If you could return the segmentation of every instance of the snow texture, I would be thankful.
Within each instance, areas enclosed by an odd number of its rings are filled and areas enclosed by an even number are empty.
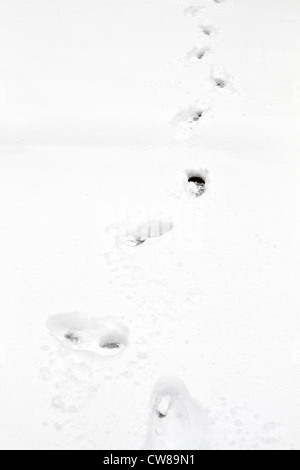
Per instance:
[[[0,281],[1,301],[0,360],[0,449],[159,449],[274,450],[300,449],[300,425],[299,206],[300,0],[29,0],[0,0]]]

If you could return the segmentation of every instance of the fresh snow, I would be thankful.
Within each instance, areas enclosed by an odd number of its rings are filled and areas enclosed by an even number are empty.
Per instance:
[[[0,295],[1,315],[0,346],[0,449],[193,449],[258,450],[300,449],[299,183],[300,65],[300,0],[7,0],[0,0]],[[192,177],[204,179],[205,185],[191,181]]]

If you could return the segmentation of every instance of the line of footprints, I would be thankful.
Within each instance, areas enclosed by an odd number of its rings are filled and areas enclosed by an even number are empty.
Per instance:
[[[63,314],[53,315],[48,319],[47,326],[50,333],[66,350],[76,351],[101,356],[114,356],[120,354],[129,344],[129,329],[114,318],[110,317],[103,318],[93,317],[83,313],[74,312]],[[202,425],[203,421],[203,412],[190,396],[184,385],[180,380],[172,378],[162,378],[155,386],[152,397],[151,416],[148,439],[146,446],[150,449],[153,445],[164,446],[163,442],[159,443],[159,437],[167,433],[171,434],[179,426],[181,430],[180,434],[184,436],[186,449],[200,448],[204,447],[205,436],[199,436],[199,430],[195,429],[193,436],[198,436],[197,442],[193,442],[194,437],[187,441],[191,429],[191,425],[198,426],[198,421],[194,419],[202,411]],[[133,249],[142,249],[145,242],[149,239],[160,237],[173,229],[173,223],[168,220],[146,218],[144,221],[125,221],[113,227],[108,227],[108,233],[114,232],[115,240],[115,247],[129,246]],[[208,183],[208,172],[200,169],[186,171],[184,175],[184,185],[183,189],[189,197],[200,198],[206,191]],[[190,109],[179,114],[175,119],[184,120],[191,124],[196,124],[207,110],[191,106]],[[187,60],[203,60],[210,50],[210,46],[205,45],[194,48],[187,56]],[[226,88],[228,81],[226,74],[212,72],[212,78],[216,86],[220,88]],[[202,23],[199,27],[203,36],[210,39],[216,35],[217,29],[212,25]],[[199,5],[194,5],[185,9],[184,14],[195,17],[200,14],[203,7]],[[220,3],[225,0],[211,0],[215,3]]]
[[[185,139],[190,137],[194,129],[210,110],[212,103],[211,95],[214,95],[216,90],[222,91],[223,93],[233,91],[232,79],[231,75],[227,73],[221,65],[215,63],[212,45],[213,39],[218,35],[218,30],[214,25],[207,21],[201,21],[197,23],[197,28],[199,35],[199,39],[196,45],[187,53],[185,58],[187,62],[191,64],[208,66],[209,71],[209,75],[204,86],[205,90],[204,97],[197,100],[186,108],[178,112],[173,118],[172,123],[176,130],[176,134],[179,139]],[[184,12],[187,17],[197,18],[205,7],[202,3],[201,5],[193,5],[186,8]],[[217,4],[222,4],[225,0],[212,0]]]

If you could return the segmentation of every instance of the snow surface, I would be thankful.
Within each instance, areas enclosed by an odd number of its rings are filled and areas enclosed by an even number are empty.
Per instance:
[[[0,449],[253,449],[300,449],[299,183],[300,25],[300,0],[5,0],[0,1],[0,291],[1,319],[0,342]],[[198,198],[186,179],[192,174],[205,176],[206,192]]]

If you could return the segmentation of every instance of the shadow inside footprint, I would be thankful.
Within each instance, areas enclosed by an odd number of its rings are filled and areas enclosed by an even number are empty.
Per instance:
[[[65,339],[75,344],[79,344],[80,342],[81,341],[79,336],[70,332],[68,333],[66,333],[64,337],[65,337]]]
[[[99,344],[100,347],[104,349],[112,350],[121,348],[123,343],[123,338],[118,335],[114,334],[112,335],[107,335],[102,338]]]
[[[203,106],[197,103],[189,107],[189,108],[182,110],[175,115],[171,122],[172,126],[176,129],[176,133],[179,138],[185,138],[191,136],[194,129],[205,117],[205,115],[208,111],[210,107],[208,103]]]
[[[196,193],[199,195],[203,194],[205,191],[205,186],[206,184],[204,179],[203,179],[199,176],[193,176],[188,179],[188,183],[192,184],[196,189]]]
[[[203,195],[206,191],[208,182],[208,172],[205,170],[187,170],[186,173],[185,187],[188,194],[189,195],[195,197],[199,197]]]
[[[223,89],[225,88],[227,84],[225,79],[219,78],[215,78],[214,81],[217,87]]]
[[[223,90],[226,89],[229,91],[234,91],[233,88],[233,77],[224,70],[224,68],[219,66],[220,67],[214,67],[214,68],[211,73],[211,79],[215,86],[218,88]]]
[[[100,343],[100,347],[106,349],[117,349],[121,347],[119,346],[121,346],[119,342],[115,341],[113,342],[102,342]]]
[[[205,57],[209,51],[209,48],[207,47],[195,47],[187,54],[186,59],[188,61],[192,63],[197,62]]]
[[[212,25],[200,25],[199,28],[202,33],[206,36],[211,37],[215,36],[217,32],[216,28]]]
[[[128,246],[130,246],[135,247],[140,245],[144,243],[145,243],[146,239],[142,239],[133,235],[131,235],[122,240]]]

